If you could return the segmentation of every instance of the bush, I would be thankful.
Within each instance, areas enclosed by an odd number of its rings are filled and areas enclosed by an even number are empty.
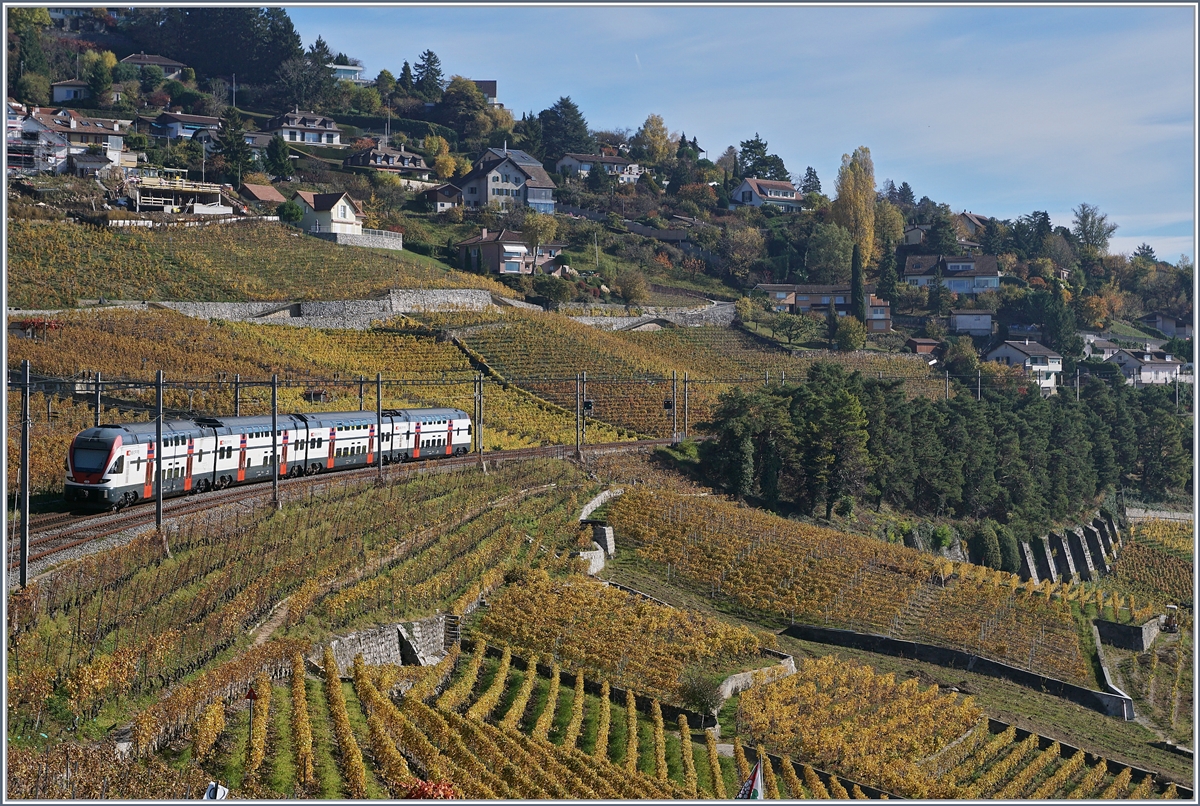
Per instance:
[[[679,680],[679,695],[683,703],[690,708],[701,714],[713,714],[723,701],[720,690],[722,680],[717,674],[705,673],[702,669],[695,667],[688,667],[681,674]]]
[[[932,531],[931,536],[934,543],[938,548],[949,548],[953,542],[953,532],[949,526],[943,524],[935,527]]]
[[[294,201],[289,200],[277,206],[276,213],[282,222],[291,223],[299,222],[303,216],[302,208]]]
[[[856,317],[847,315],[843,317],[839,317],[835,337],[838,349],[842,351],[852,351],[862,349],[866,343],[866,334],[865,325]]]

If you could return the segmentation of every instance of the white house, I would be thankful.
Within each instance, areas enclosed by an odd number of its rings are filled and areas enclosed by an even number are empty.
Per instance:
[[[1036,342],[1027,340],[1021,341],[1010,340],[1004,342],[987,353],[986,359],[1003,363],[1010,366],[1021,366],[1025,371],[1026,375],[1037,383],[1044,397],[1056,393],[1058,375],[1062,373],[1062,356],[1050,349]]]
[[[217,117],[168,112],[163,112],[150,123],[150,135],[157,137],[165,137],[173,140],[179,138],[191,139],[198,131],[209,131],[215,134],[220,131],[222,124],[221,119]]]
[[[1172,355],[1160,352],[1120,349],[1104,360],[1119,367],[1127,383],[1139,388],[1149,385],[1173,383],[1181,375],[1182,363]]]
[[[146,54],[143,52],[127,56],[120,62],[140,68],[153,65],[162,69],[165,80],[176,80],[180,78],[186,65],[180,62],[155,54]]]
[[[746,178],[730,195],[730,210],[739,205],[747,205],[757,207],[769,204],[785,212],[798,212],[802,209],[798,192],[792,182]]]
[[[995,256],[989,255],[948,256],[942,255],[914,255],[907,258],[904,270],[904,280],[911,286],[926,287],[933,282],[940,268],[942,275],[942,283],[945,288],[954,293],[974,296],[982,292],[998,290],[1000,274]]]
[[[366,86],[372,83],[371,81],[363,78],[364,67],[360,65],[336,64],[328,64],[327,67],[332,69],[335,81],[349,81],[357,86]]]
[[[1168,337],[1191,338],[1193,334],[1193,330],[1191,317],[1179,318],[1159,312],[1153,312],[1137,319],[1137,321],[1159,331]]]
[[[951,315],[952,331],[958,333],[966,333],[973,336],[986,336],[991,334],[992,328],[993,312],[984,310],[953,309]]]
[[[637,182],[641,175],[645,172],[645,168],[622,157],[590,154],[566,153],[556,164],[556,172],[561,175],[574,174],[586,179],[594,165],[600,165],[621,184],[632,184]]]
[[[272,135],[279,134],[286,142],[331,146],[343,146],[340,138],[341,133],[333,119],[313,112],[303,112],[298,110],[269,119],[262,129],[265,133]]]
[[[1082,334],[1084,341],[1084,355],[1090,358],[1098,358],[1101,360],[1106,360],[1121,349],[1117,344],[1109,340],[1101,338],[1094,334]]]
[[[556,187],[539,160],[519,150],[506,148],[488,148],[475,163],[471,172],[455,182],[462,191],[464,206],[469,209],[482,208],[493,202],[502,208],[525,205],[541,213],[554,214],[555,208],[554,191]]]
[[[358,202],[351,198],[348,193],[315,193],[298,190],[292,199],[302,207],[303,215],[299,226],[306,232],[323,233],[362,234],[362,223],[365,217]]]
[[[87,81],[75,79],[70,79],[53,83],[51,86],[52,90],[52,103],[60,103],[86,99],[91,96]]]

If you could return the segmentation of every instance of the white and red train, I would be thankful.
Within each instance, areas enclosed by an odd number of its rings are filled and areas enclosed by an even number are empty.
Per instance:
[[[161,446],[157,442],[154,422],[103,425],[81,431],[73,440],[66,459],[65,497],[68,503],[89,508],[117,508],[155,497],[155,461],[161,454],[163,497],[172,497],[270,479],[272,466],[272,424],[270,415],[260,416],[163,421]],[[381,451],[383,463],[429,459],[468,453],[474,435],[470,417],[460,409],[447,408],[384,410],[379,434],[375,415],[362,411],[278,415],[275,441],[278,452],[280,478],[372,466]]]

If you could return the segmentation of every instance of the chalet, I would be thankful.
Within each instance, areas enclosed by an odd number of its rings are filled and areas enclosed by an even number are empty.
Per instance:
[[[832,305],[838,317],[851,314],[851,286],[840,285],[758,284],[755,289],[766,293],[771,307],[774,311],[798,314],[810,313],[824,316]],[[866,328],[869,333],[891,332],[890,302],[874,295],[874,285],[867,285],[863,287],[866,294]]]
[[[931,225],[927,224],[918,224],[905,227],[903,234],[903,245],[916,245],[923,242],[927,232],[931,229]]]
[[[469,209],[483,208],[494,201],[501,208],[525,205],[538,212],[552,214],[556,211],[553,192],[556,187],[539,160],[520,150],[506,148],[489,148],[474,164],[473,168],[467,175],[456,181],[456,185],[461,188],[465,207]]]
[[[362,223],[365,217],[360,204],[346,193],[316,193],[298,190],[292,198],[301,206],[303,214],[300,224],[303,231],[317,233],[335,233],[361,235],[363,230]]]
[[[620,184],[635,184],[646,169],[622,157],[604,155],[567,153],[556,163],[556,172],[562,175],[573,174],[585,179],[595,165],[599,165]]]
[[[283,195],[274,187],[270,185],[265,185],[248,183],[244,183],[239,192],[242,197],[253,202],[275,204],[280,204],[285,202]]]
[[[343,161],[343,167],[366,167],[379,171],[401,175],[421,180],[429,180],[430,170],[422,156],[403,149],[395,149],[385,146],[377,145],[352,154]]]
[[[51,102],[56,104],[87,99],[91,95],[87,80],[70,79],[51,84],[52,95]]]
[[[974,336],[987,336],[991,334],[993,325],[993,312],[984,310],[954,309],[950,311],[951,317],[951,330],[956,333],[964,333]]]
[[[147,54],[143,53],[132,54],[121,60],[122,63],[131,65],[140,69],[151,65],[159,67],[163,72],[165,80],[176,80],[180,78],[186,65],[180,62],[155,54]]]
[[[422,195],[432,211],[438,212],[462,206],[462,191],[454,185],[447,183],[424,191]]]
[[[196,115],[168,112],[163,112],[150,123],[150,135],[156,137],[165,137],[172,140],[179,138],[192,139],[198,132],[205,131],[215,134],[221,130],[221,119],[217,117]]]
[[[730,209],[734,209],[739,205],[747,205],[757,207],[769,204],[785,212],[798,212],[802,209],[798,192],[790,181],[781,181],[746,178],[730,195]]]
[[[1184,339],[1193,337],[1193,327],[1191,318],[1179,318],[1159,312],[1153,312],[1137,319],[1138,322],[1159,331],[1168,337],[1176,337]]]
[[[539,245],[536,255],[531,255],[529,246],[524,240],[521,232],[505,229],[495,232],[483,227],[480,234],[456,244],[459,252],[459,267],[480,273],[517,274],[532,274],[559,256],[566,244],[553,242]]]
[[[998,290],[1000,274],[995,256],[989,255],[948,256],[942,255],[915,255],[907,257],[904,269],[904,280],[911,286],[926,287],[933,282],[940,268],[942,275],[942,284],[948,290],[956,294],[974,296],[980,293]]]
[[[271,135],[279,134],[286,142],[342,147],[341,132],[332,118],[313,112],[303,112],[297,110],[270,118],[261,130]]]
[[[1043,396],[1048,396],[1056,393],[1058,374],[1062,373],[1062,356],[1041,344],[1027,340],[1008,340],[989,351],[986,356],[987,360],[1000,362],[1010,366],[1018,366],[1024,369],[1027,376],[1036,382]]]
[[[1104,360],[1119,367],[1127,383],[1138,388],[1150,385],[1173,383],[1180,377],[1183,363],[1174,356],[1160,351],[1151,351],[1119,349]]]

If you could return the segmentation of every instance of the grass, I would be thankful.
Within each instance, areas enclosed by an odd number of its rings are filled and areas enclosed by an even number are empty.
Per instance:
[[[581,751],[590,755],[595,748],[599,723],[600,698],[589,694],[585,694],[585,711],[579,737],[576,745]],[[610,738],[611,736],[611,724],[610,726]]]
[[[313,737],[314,770],[317,781],[317,793],[321,798],[332,799],[344,798],[346,794],[341,775],[333,755],[336,741],[332,733],[332,726],[323,687],[318,681],[306,679],[307,698]]]
[[[289,686],[273,685],[271,700],[271,724],[269,729],[267,758],[264,763],[267,785],[276,792],[295,795],[295,777],[296,769],[292,741],[291,720],[292,706]]]
[[[608,753],[609,760],[618,765],[623,765],[628,749],[628,736],[626,728],[626,710],[624,706],[613,703],[611,707]]]
[[[645,719],[643,715],[639,715],[638,728],[638,770],[653,778],[656,774],[656,764],[653,726],[649,720]]]
[[[370,745],[365,710],[357,696],[352,683],[343,681],[341,685],[346,704],[346,708],[351,726],[356,740],[365,757],[369,757],[370,752]],[[376,775],[374,766],[364,758],[364,762],[367,796],[373,799],[390,797],[390,793]]]
[[[225,731],[220,741],[214,766],[218,776],[231,791],[242,785],[245,774],[249,733],[249,708],[243,708],[236,712],[232,718],[227,719]]]
[[[559,689],[557,706],[548,736],[552,743],[559,745],[564,743],[566,729],[571,719],[573,707],[574,693],[573,685],[562,684]]]

